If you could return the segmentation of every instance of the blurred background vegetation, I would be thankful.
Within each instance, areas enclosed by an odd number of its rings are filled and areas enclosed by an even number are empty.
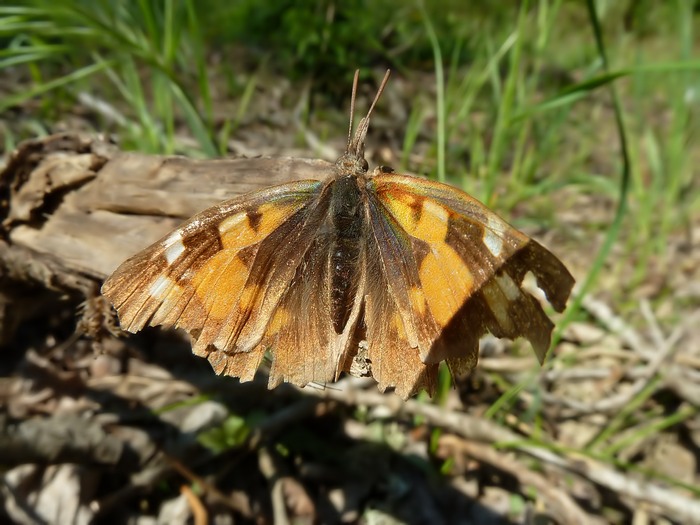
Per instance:
[[[616,233],[624,218],[628,227],[610,270],[626,274],[617,284],[623,309],[637,304],[632,290],[672,262],[665,256],[670,234],[688,224],[690,211],[700,207],[697,177],[692,176],[698,161],[697,139],[700,78],[697,50],[698,1],[600,0],[593,2],[569,0],[404,2],[392,0],[306,0],[273,2],[241,1],[34,1],[0,7],[2,137],[7,152],[20,140],[76,125],[115,135],[123,149],[213,157],[232,153],[231,140],[246,135],[239,128],[254,121],[271,124],[310,156],[323,154],[300,130],[311,129],[322,142],[342,139],[352,73],[357,68],[376,76],[389,66],[408,86],[400,88],[401,110],[389,104],[394,166],[451,181],[505,213],[527,202],[528,220],[547,226],[565,209],[552,195],[596,196],[587,212],[581,243],[594,231]],[[628,151],[622,149],[609,87],[617,88]],[[605,208],[619,206],[629,195],[631,208],[615,218]],[[598,28],[610,62],[606,69],[593,32]],[[592,24],[588,6],[595,3],[599,28]],[[581,265],[596,274],[599,267],[588,259]],[[278,115],[292,112],[294,126]],[[275,142],[268,133],[257,140]],[[280,104],[264,104],[274,96]]]
[[[551,247],[573,270],[580,285],[575,304],[560,320],[557,340],[571,323],[592,321],[590,312],[578,307],[589,292],[604,301],[632,327],[646,327],[639,301],[649,302],[662,329],[670,330],[700,304],[697,250],[693,252],[700,208],[700,71],[698,30],[700,2],[692,0],[599,0],[419,1],[383,0],[177,1],[35,0],[0,6],[0,132],[7,153],[21,140],[75,128],[114,135],[123,149],[207,157],[240,153],[236,145],[245,142],[247,151],[269,152],[271,142],[280,144],[277,152],[319,156],[343,148],[351,81],[355,68],[361,69],[361,96],[369,97],[386,67],[394,72],[367,139],[377,161],[460,185],[529,232],[547,238]],[[524,390],[537,397],[533,372],[517,381],[491,373],[497,392],[486,415],[504,421]],[[626,414],[605,424],[586,451],[619,462],[613,436],[646,417]],[[679,424],[677,413],[650,411],[656,430]],[[642,406],[658,392],[652,388],[635,396],[635,407]],[[517,417],[537,422],[538,403]],[[575,354],[563,352],[560,361],[576,367]],[[647,436],[650,426],[624,438]],[[686,419],[698,417],[695,408],[683,414]]]

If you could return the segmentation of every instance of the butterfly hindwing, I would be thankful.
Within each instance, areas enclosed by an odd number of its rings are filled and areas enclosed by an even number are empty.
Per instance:
[[[436,337],[437,326],[430,322],[430,317],[424,318],[426,308],[416,273],[414,257],[410,250],[409,239],[399,231],[395,231],[390,224],[390,217],[382,214],[370,196],[369,213],[372,233],[367,240],[367,286],[365,296],[365,316],[367,355],[372,368],[372,374],[382,390],[394,386],[398,395],[406,398],[424,388],[432,395],[437,383],[438,363],[425,363],[421,356],[421,347],[428,348],[432,339]]]
[[[355,301],[341,333],[336,333],[333,322],[331,302],[333,272],[331,236],[318,234],[297,267],[295,276],[286,290],[275,313],[284,321],[284,330],[268,330],[264,340],[265,347],[270,348],[273,356],[269,384],[273,386],[285,381],[301,385],[311,382],[324,383],[337,379],[347,355],[354,352],[358,341],[354,338],[360,317],[362,300]],[[357,284],[358,296],[362,295],[361,291],[364,287],[364,274],[361,273]],[[328,231],[330,217],[326,215],[326,220],[319,231]],[[276,324],[273,317],[272,325]]]

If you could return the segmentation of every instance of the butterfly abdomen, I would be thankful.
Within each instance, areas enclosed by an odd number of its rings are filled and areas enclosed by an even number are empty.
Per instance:
[[[357,292],[356,288],[359,281],[360,264],[359,262],[363,230],[363,217],[361,194],[354,177],[342,177],[335,180],[333,184],[331,202],[329,213],[332,225],[332,237],[330,254],[331,302],[333,326],[337,335],[342,333],[349,318]]]

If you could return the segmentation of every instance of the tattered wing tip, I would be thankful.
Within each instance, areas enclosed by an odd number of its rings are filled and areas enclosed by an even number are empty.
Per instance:
[[[565,308],[576,280],[561,261],[553,254],[535,240],[530,239],[528,243],[508,261],[503,271],[509,274],[520,288],[525,274],[530,272],[534,275],[537,285],[544,293],[548,302],[558,312],[562,312]],[[552,335],[555,325],[543,310],[541,304],[531,295],[523,290],[523,308],[527,316],[527,323],[522,324],[523,330],[520,335],[526,338],[531,344],[540,364],[543,364],[550,348]]]
[[[562,312],[565,308],[575,282],[574,278],[564,264],[553,254],[535,240],[530,239],[529,243],[515,256],[522,258],[522,265],[534,274],[538,287],[544,291],[548,301],[557,312]]]
[[[431,398],[434,395],[437,389],[439,365],[424,365],[418,373],[404,373],[401,377],[395,378],[397,381],[390,381],[378,380],[378,387],[381,392],[385,392],[389,388],[394,388],[395,394],[405,400],[419,393],[420,391],[425,390]]]
[[[532,346],[540,365],[544,364],[546,358],[551,344],[551,336],[555,325],[550,321],[550,329],[537,333],[534,337],[530,336],[526,336],[526,337]]]
[[[258,348],[249,352],[237,352],[232,354],[209,347],[212,349],[207,358],[217,375],[225,375],[239,378],[241,382],[252,381],[264,356],[264,349]]]
[[[540,363],[544,362],[550,347],[554,324],[545,312],[538,300],[521,287],[525,274],[532,272],[548,300],[557,311],[563,311],[573,286],[574,279],[563,264],[550,252],[532,239],[520,250],[509,258],[502,267],[469,298],[443,329],[438,339],[434,342],[428,360],[432,363],[445,359],[453,376],[457,377],[467,374],[476,366],[478,359],[479,340],[487,331],[499,338],[508,338],[512,340],[522,337],[529,341]]]
[[[465,357],[447,358],[446,363],[453,378],[457,378],[464,379],[473,371],[477,364],[478,360],[478,352],[474,355],[469,355]]]

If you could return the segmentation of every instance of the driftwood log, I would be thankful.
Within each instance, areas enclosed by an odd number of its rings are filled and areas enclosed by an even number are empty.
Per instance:
[[[0,344],[10,340],[18,323],[50,304],[46,297],[55,296],[84,300],[96,297],[101,283],[123,260],[155,241],[190,216],[220,201],[272,185],[299,179],[321,179],[327,175],[330,163],[320,160],[285,158],[239,158],[212,160],[198,160],[120,152],[116,146],[103,138],[62,134],[23,143],[10,157],[5,168],[0,174],[0,217],[2,221],[2,236],[0,240]]]

